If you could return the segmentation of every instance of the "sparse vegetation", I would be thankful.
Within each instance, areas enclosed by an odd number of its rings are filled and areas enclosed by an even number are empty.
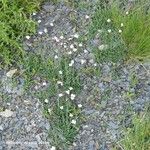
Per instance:
[[[100,39],[102,44],[99,48],[95,47],[93,48],[95,53],[95,55],[98,61],[111,61],[115,62],[122,59],[132,59],[139,58],[137,59],[149,58],[150,56],[150,44],[149,46],[150,40],[149,34],[150,32],[150,15],[147,1],[141,1],[137,2],[129,9],[130,8],[123,9],[118,2],[119,1],[115,1],[109,5],[105,3],[102,6],[102,3],[98,4],[97,10],[96,11],[92,19],[92,21],[91,26],[89,30],[89,38],[95,38],[97,35]]]
[[[6,0],[1,0],[0,3],[0,21],[1,19],[0,26],[0,62],[1,66],[7,66],[13,64],[14,64],[20,59],[23,57],[24,52],[22,48],[22,41],[25,36],[28,35],[35,33],[35,30],[36,24],[31,18],[30,14],[38,10],[40,3],[41,5],[42,0],[25,0],[27,1],[21,0],[16,0],[12,1]]]
[[[149,112],[148,112],[144,113],[144,114],[140,116],[136,115],[133,117],[132,128],[125,129],[124,135],[125,133],[125,135],[122,141],[121,142],[122,146],[124,150],[148,150],[150,146],[150,125]]]
[[[23,80],[25,92],[30,94],[39,98],[44,106],[43,115],[48,119],[51,126],[49,133],[50,143],[56,147],[56,148],[66,150],[73,142],[79,130],[83,117],[81,113],[82,104],[75,99],[82,89],[83,85],[80,77],[85,78],[95,77],[94,85],[99,82],[94,93],[98,93],[99,87],[102,88],[100,98],[104,103],[104,108],[106,100],[110,99],[112,90],[110,84],[113,77],[107,78],[107,74],[110,70],[109,66],[103,69],[106,71],[106,77],[105,81],[99,80],[102,73],[101,67],[104,62],[115,64],[131,59],[137,59],[141,60],[150,58],[150,10],[147,0],[140,0],[132,4],[130,8],[126,8],[120,1],[113,1],[110,5],[106,0],[98,1],[95,11],[91,16],[86,15],[85,19],[90,20],[87,35],[87,41],[91,41],[88,44],[93,40],[98,40],[99,44],[90,47],[93,51],[96,61],[96,63],[92,54],[92,52],[90,59],[82,58],[77,63],[81,66],[91,61],[90,66],[86,65],[82,69],[78,69],[73,65],[76,63],[75,56],[81,56],[79,52],[89,53],[86,49],[86,39],[83,43],[84,36],[79,37],[78,33],[73,33],[70,40],[66,37],[60,36],[58,39],[56,36],[51,39],[56,41],[56,45],[66,46],[64,54],[60,57],[56,55],[54,56],[44,56],[31,52],[24,52],[22,45],[22,41],[26,36],[30,36],[36,32],[37,23],[32,20],[31,14],[39,9],[43,0],[16,0],[12,1],[6,0],[0,0],[0,68],[6,69],[13,68],[17,68],[17,73],[16,73],[13,81],[13,78],[7,76],[6,78],[12,79],[13,84],[17,87],[19,81],[15,77],[18,76]],[[150,127],[149,112],[148,112],[141,116],[134,115],[132,124],[132,128],[125,129],[125,133],[123,138],[120,143],[122,148],[125,150],[148,150],[150,146]],[[133,92],[137,85],[139,79],[133,74],[128,80],[125,74],[125,79],[130,81],[129,90],[125,90],[121,87],[116,87],[117,90],[122,92],[120,97],[129,100],[133,100],[136,96],[135,92]],[[89,8],[93,5],[85,5],[84,2],[66,0],[65,3],[69,4],[69,7],[84,9]],[[71,24],[77,24],[78,15],[72,11],[69,15]],[[0,97],[5,100],[10,98],[7,94],[0,91]],[[97,98],[94,94],[89,99],[90,102]],[[47,36],[48,29],[44,27],[45,33],[43,33]],[[48,26],[53,27],[55,22],[51,22]],[[58,0],[51,0],[55,3],[61,2]],[[93,86],[89,91],[94,91]],[[116,76],[118,76],[118,70],[116,70]],[[0,106],[0,111],[4,111],[3,110]],[[66,51],[70,54],[66,55]],[[0,86],[4,86],[1,82]],[[70,51],[67,51],[68,46]],[[83,88],[88,88],[88,85]],[[66,43],[70,41],[73,43]],[[42,89],[38,87],[43,86]],[[42,36],[43,32],[39,35]],[[76,40],[72,42],[75,38]]]

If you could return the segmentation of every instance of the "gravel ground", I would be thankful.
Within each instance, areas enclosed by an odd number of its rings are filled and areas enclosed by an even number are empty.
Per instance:
[[[14,86],[11,78],[7,77],[6,76],[6,72],[1,72],[1,86],[0,93],[2,94],[0,98],[0,110],[1,108],[0,115],[0,150],[22,150],[31,149],[35,150],[40,149],[38,150],[44,149],[46,150],[50,148],[49,142],[47,136],[48,138],[48,131],[50,127],[48,120],[46,120],[43,116],[43,114],[42,109],[43,111],[42,105],[39,100],[35,98],[28,95],[23,95],[24,91],[23,88],[23,84],[21,84]]]
[[[49,3],[45,3],[40,12],[32,17],[39,22],[38,30],[36,35],[24,41],[24,46],[27,51],[32,51],[45,57],[55,57],[57,54],[60,59],[64,55],[68,55],[68,57],[73,57],[75,61],[74,68],[83,70],[80,74],[83,85],[83,89],[77,97],[77,102],[83,105],[82,113],[84,114],[86,119],[72,145],[69,149],[72,150],[111,150],[118,140],[122,132],[122,126],[130,127],[131,123],[131,116],[136,112],[141,113],[144,111],[144,107],[150,102],[150,63],[142,63],[144,64],[136,63],[125,64],[119,63],[107,63],[97,64],[93,54],[87,43],[79,43],[77,35],[80,36],[87,33],[86,27],[91,19],[87,17],[92,15],[91,14],[89,9],[77,10],[63,4],[55,5]],[[23,79],[19,79],[19,84],[14,88],[11,78],[6,77],[6,71],[0,71],[1,81],[1,86],[0,90],[3,95],[0,99],[0,110],[6,109],[9,116],[0,115],[0,150],[32,150],[37,149],[41,150],[43,149],[47,150],[50,149],[48,135],[48,131],[50,128],[49,122],[44,117],[42,113],[43,108],[39,100],[34,97],[24,93],[23,86]],[[100,75],[92,74],[92,76],[88,68],[95,68],[100,70]],[[92,40],[87,42],[98,46],[100,41]],[[73,49],[75,53],[70,55],[70,49]],[[19,143],[14,145],[11,142],[15,141]],[[92,1],[91,6],[95,1]],[[74,47],[70,48],[72,44]],[[32,143],[26,143],[27,142],[34,142]]]

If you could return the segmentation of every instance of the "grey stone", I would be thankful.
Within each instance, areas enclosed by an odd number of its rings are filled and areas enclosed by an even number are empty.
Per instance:
[[[54,12],[55,8],[55,6],[53,5],[43,5],[43,9],[47,12],[51,12],[50,13]]]
[[[4,126],[0,125],[0,130],[3,131],[3,127]]]
[[[88,150],[96,150],[95,146],[95,142],[93,140],[91,141],[90,141],[88,146]]]
[[[118,125],[111,121],[108,123],[108,124],[110,128],[114,129],[118,129],[119,128]]]

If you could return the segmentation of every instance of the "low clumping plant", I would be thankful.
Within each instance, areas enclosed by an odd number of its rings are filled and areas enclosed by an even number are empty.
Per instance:
[[[43,87],[43,88],[37,90],[34,94],[40,99],[43,104],[44,108],[44,115],[49,119],[51,127],[49,131],[50,141],[53,146],[58,147],[64,149],[70,145],[78,132],[81,121],[81,113],[80,115],[82,104],[77,104],[74,102],[76,98],[76,94],[80,91],[81,87],[81,83],[80,78],[74,66],[74,60],[64,56],[61,58],[55,56],[54,59],[50,58],[44,59],[39,55],[30,52],[23,60],[21,65],[24,71],[23,70],[22,76],[25,80],[25,88],[30,90],[30,87],[34,88],[33,85],[40,84],[36,82],[36,77],[40,77],[41,81],[44,80],[44,82],[40,83]],[[33,94],[33,92],[30,93]]]
[[[101,42],[100,46],[98,47],[94,47],[94,52],[96,57],[98,61],[114,61],[112,62],[118,61],[122,59],[128,59],[133,58],[131,59],[139,58],[137,59],[149,58],[150,56],[150,16],[149,9],[146,4],[148,4],[146,0],[145,1],[141,1],[135,2],[135,4],[131,7],[126,9],[121,7],[119,2],[117,1],[112,2],[111,5],[105,3],[105,4],[101,5],[101,3],[99,4],[98,5],[94,15],[93,16],[91,25],[89,29],[89,39],[93,38],[98,37]]]
[[[112,20],[118,31],[120,31],[122,40],[125,44],[127,49],[127,58],[132,58],[132,59],[136,58],[140,59],[148,57],[150,57],[150,15],[149,8],[147,8],[148,4],[147,1],[138,1],[140,2],[135,3],[130,9],[126,11],[119,9],[119,6],[116,5],[112,6],[112,11],[111,9],[112,15]]]
[[[51,140],[52,145],[54,145],[59,148],[64,149],[65,149],[73,142],[74,138],[77,134],[80,126],[81,120],[80,108],[75,105],[72,101],[65,99],[61,98],[61,100],[57,102],[55,106],[51,109],[48,109],[49,117],[51,124],[51,128],[49,132],[49,136],[51,137],[52,141]]]
[[[110,61],[116,62],[123,59],[124,57],[125,52],[125,48],[124,43],[123,44],[121,37],[120,39],[120,34],[117,30],[112,21],[111,16],[111,11],[108,5],[108,4],[97,3],[97,8],[95,11],[94,15],[93,15],[91,24],[89,28],[89,32],[88,37],[90,39],[95,39],[99,40],[99,45],[95,47],[96,46],[92,47],[97,61],[99,62],[103,62]]]
[[[149,112],[145,113],[145,114],[141,116],[135,115],[133,118],[132,126],[134,127],[126,129],[125,130],[125,134],[123,140],[121,140],[121,146],[122,146],[124,150],[148,150],[150,146],[150,125]]]
[[[36,23],[31,19],[30,14],[35,11],[36,11],[42,1],[40,0],[25,0],[27,1],[21,0],[15,0],[11,1],[7,0],[0,0],[0,46],[0,63],[2,66],[7,65],[13,64],[14,63],[23,57],[23,51],[21,43],[22,39],[27,35],[29,35],[35,32]]]

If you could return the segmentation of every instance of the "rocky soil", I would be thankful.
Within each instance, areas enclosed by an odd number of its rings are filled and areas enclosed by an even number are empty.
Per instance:
[[[100,42],[94,39],[89,41],[79,42],[82,35],[87,35],[87,28],[86,28],[91,20],[92,11],[90,8],[86,9],[73,8],[62,3],[60,4],[45,3],[42,7],[41,11],[33,15],[34,20],[38,22],[38,26],[37,33],[29,39],[25,39],[24,44],[25,51],[31,51],[41,55],[43,57],[50,57],[55,58],[57,55],[60,60],[63,55],[67,55],[75,61],[74,65],[76,69],[84,70],[79,73],[81,77],[83,89],[77,97],[75,102],[83,104],[82,113],[86,119],[82,125],[78,134],[69,150],[111,150],[115,144],[116,145],[121,134],[123,126],[129,127],[131,124],[131,118],[134,113],[142,113],[147,105],[150,103],[150,63],[144,63],[134,62],[126,64],[118,63],[97,63],[93,53],[89,46],[91,44],[99,46]],[[0,150],[47,150],[51,148],[48,137],[48,130],[50,130],[50,125],[48,120],[43,115],[43,107],[41,102],[35,97],[27,94],[23,91],[24,80],[18,77],[19,83],[15,86],[14,86],[11,78],[7,77],[5,70],[0,70],[0,77],[1,85],[0,90],[1,94],[0,101]],[[98,74],[92,71],[93,67],[101,72]],[[94,5],[95,0],[90,3],[90,5]]]

